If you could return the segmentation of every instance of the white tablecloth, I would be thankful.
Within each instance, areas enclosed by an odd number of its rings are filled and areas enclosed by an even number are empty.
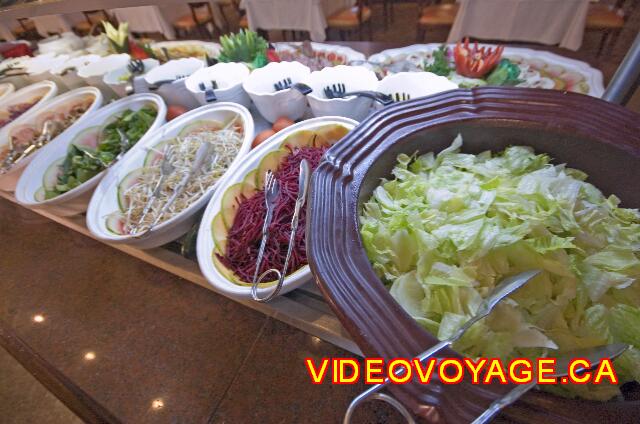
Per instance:
[[[128,22],[130,31],[142,33],[152,33],[156,32],[164,34],[167,39],[171,40],[175,39],[175,35],[173,27],[165,18],[157,6],[143,6],[118,9],[113,9],[112,12],[116,17],[119,22]]]
[[[308,31],[312,41],[324,41],[326,37],[325,29],[327,26],[326,17],[340,10],[354,5],[356,0],[242,0],[239,6],[247,11],[249,28],[253,30],[259,29],[266,30],[289,30]]]
[[[448,38],[448,43],[456,42],[466,36],[491,40],[520,41],[528,41],[551,45],[558,44],[562,47],[573,50],[579,49],[582,42],[590,0],[460,0],[460,9]]]

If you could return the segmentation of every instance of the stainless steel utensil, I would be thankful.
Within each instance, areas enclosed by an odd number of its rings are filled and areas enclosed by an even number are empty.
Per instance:
[[[10,163],[6,167],[7,169],[3,168],[3,171],[6,172],[10,166],[14,166],[20,162],[25,158],[35,151],[39,149],[49,142],[50,142],[53,135],[54,130],[58,125],[56,122],[49,120],[44,123],[44,124],[40,135],[35,142],[31,144],[16,158],[12,158]],[[15,149],[14,152],[15,155]]]
[[[170,79],[161,80],[157,81],[152,84],[149,85],[149,90],[154,91],[159,89],[162,85],[175,82],[184,79],[188,77],[188,75],[176,75],[174,78]]]
[[[120,128],[116,128],[118,134],[120,138],[120,151],[112,163],[116,162],[122,158],[127,152],[130,148],[131,147],[131,143],[126,134]]]
[[[274,89],[277,91],[281,91],[287,89],[294,89],[300,92],[301,94],[306,95],[312,92],[312,88],[305,84],[301,83],[292,83],[292,78],[286,78],[281,81],[274,83]]]
[[[341,83],[333,84],[324,88],[324,93],[326,98],[331,99],[339,98],[343,98],[351,96],[358,96],[370,98],[379,103],[386,106],[387,105],[393,103],[393,99],[389,96],[385,94],[379,92],[368,90],[364,90],[347,92],[345,84]]]
[[[506,278],[491,291],[491,292],[482,302],[478,308],[474,316],[458,329],[451,337],[436,344],[419,355],[418,359],[422,362],[431,357],[437,353],[455,342],[470,328],[477,322],[489,315],[498,303],[528,282],[541,272],[540,270],[531,270]],[[343,424],[349,424],[352,416],[356,408],[373,394],[378,392],[388,385],[392,381],[387,377],[383,383],[375,385],[363,392],[355,398],[348,407],[343,420]],[[396,372],[396,376],[401,376],[406,372],[403,368]],[[402,405],[401,413],[404,415],[409,412]],[[410,423],[414,423],[411,419]]]
[[[259,302],[267,302],[276,297],[282,289],[283,283],[286,276],[289,262],[295,243],[295,238],[299,220],[299,214],[306,201],[311,173],[311,170],[308,161],[302,160],[300,164],[298,187],[298,192],[294,212],[291,223],[291,231],[289,239],[287,252],[282,270],[271,269],[264,272],[257,280],[253,282],[251,292],[253,299]],[[258,297],[257,292],[258,285],[266,275],[273,273],[278,276],[278,282],[274,290],[264,298]]]
[[[171,175],[175,169],[171,159],[172,151],[169,145],[166,145],[163,151],[162,161],[160,165],[160,177],[149,197],[144,207],[140,218],[133,232],[137,233],[138,229],[148,214],[157,196],[169,175]]]
[[[205,95],[205,100],[207,103],[216,101],[217,100],[216,96],[213,90],[218,88],[218,87],[217,83],[215,81],[211,81],[211,85],[207,86],[203,81],[201,81],[198,86],[201,91],[204,91]]]
[[[556,370],[554,374],[549,375],[549,377],[561,378],[568,376],[569,365],[572,360],[576,358],[584,358],[591,364],[591,368],[581,370],[586,371],[592,370],[598,367],[603,359],[615,359],[627,350],[629,346],[621,343],[616,343],[568,352],[556,358]],[[485,424],[495,417],[502,409],[514,402],[537,385],[537,380],[530,383],[517,386],[501,398],[493,402],[488,409],[472,422],[472,424]],[[577,373],[582,372],[577,369]]]
[[[257,287],[258,275],[263,258],[269,234],[268,229],[271,223],[274,211],[279,194],[279,184],[274,174],[271,170],[268,170],[265,175],[265,187],[264,185],[265,203],[266,211],[262,229],[262,238],[258,253],[254,275],[252,281],[253,286]]]

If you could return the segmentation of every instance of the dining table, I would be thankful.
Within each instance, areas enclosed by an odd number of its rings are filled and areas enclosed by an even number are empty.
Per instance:
[[[355,5],[355,0],[241,0],[240,8],[246,10],[249,28],[253,30],[288,30],[307,31],[312,41],[323,42],[326,38],[327,17],[338,11]]]
[[[523,42],[535,42],[548,45],[556,45],[574,51],[579,49],[582,43],[590,0],[458,0],[460,7],[448,37],[448,42],[454,43],[465,37],[470,37],[486,40],[516,41]]]

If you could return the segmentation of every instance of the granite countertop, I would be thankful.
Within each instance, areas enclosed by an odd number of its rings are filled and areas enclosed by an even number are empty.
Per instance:
[[[311,385],[303,358],[344,357],[353,355],[323,341],[79,234],[12,203],[0,198],[0,294],[0,344],[73,411],[88,422],[182,423],[233,422],[287,423],[292,422],[318,423],[339,422],[350,400],[364,389],[363,385]],[[359,411],[354,422],[402,422],[400,416],[383,404],[371,401]],[[0,405],[0,416],[10,416],[12,405]]]

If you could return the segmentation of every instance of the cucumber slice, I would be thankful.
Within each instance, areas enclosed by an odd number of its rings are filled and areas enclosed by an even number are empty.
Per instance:
[[[225,228],[231,228],[232,225],[239,206],[238,197],[242,194],[243,188],[243,183],[238,183],[229,187],[225,192],[222,197],[221,204],[221,213],[223,221]]]
[[[100,137],[102,130],[100,126],[93,126],[85,129],[75,136],[71,143],[77,147],[81,150],[85,150],[89,149],[94,151],[97,150],[100,141]]]
[[[280,148],[280,149],[269,152],[260,162],[256,170],[256,188],[261,189],[264,187],[264,183],[266,172],[269,170],[276,172],[282,162],[290,153],[289,149],[284,148]]]
[[[42,202],[42,201],[46,200],[46,194],[45,189],[44,187],[40,187],[34,194],[34,200],[38,202]]]
[[[105,223],[107,230],[117,235],[125,235],[125,217],[118,212],[110,214],[107,218]]]
[[[51,163],[44,173],[43,176],[43,189],[49,191],[55,190],[56,185],[58,181],[59,176],[63,174],[62,165],[64,162],[65,158],[63,157]]]
[[[218,213],[213,219],[211,228],[212,232],[212,237],[214,241],[214,253],[216,252],[222,255],[224,255],[226,251],[226,246],[228,230],[229,229],[225,224],[223,218],[222,213]]]
[[[212,261],[217,271],[225,278],[235,284],[242,285],[247,285],[247,283],[243,282],[230,270],[220,262],[216,255],[215,250],[212,254]]]
[[[212,120],[200,120],[191,123],[182,128],[177,137],[183,138],[192,133],[196,131],[208,130],[209,131],[216,131],[222,129],[223,127],[222,123]]]
[[[257,187],[257,169],[254,169],[247,174],[243,180],[243,183],[247,185],[253,186],[254,188]]]
[[[163,156],[163,151],[166,144],[173,140],[169,139],[167,140],[161,141],[153,146],[147,153],[144,160],[143,167],[149,167],[159,165],[162,160]]]
[[[286,150],[286,146],[289,146],[292,150],[298,148],[304,147],[308,147],[313,145],[314,137],[316,136],[315,131],[309,130],[300,130],[290,135],[281,143],[280,148]]]
[[[117,187],[117,193],[118,205],[121,212],[125,212],[128,206],[125,194],[127,189],[138,182],[138,178],[143,174],[144,170],[143,168],[137,168],[127,174],[120,182]]]

